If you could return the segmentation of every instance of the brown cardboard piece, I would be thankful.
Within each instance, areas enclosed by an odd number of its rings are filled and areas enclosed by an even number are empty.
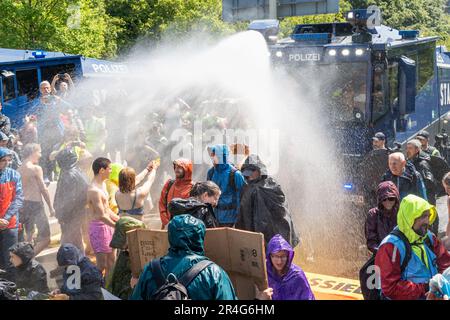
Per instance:
[[[250,232],[231,228],[218,228],[216,229],[207,229],[205,237],[205,255],[225,270],[230,277],[239,299],[254,299],[254,284],[257,284],[260,290],[268,288],[263,235],[259,233]],[[166,230],[152,230],[140,229],[131,231],[127,233],[132,273],[134,277],[138,277],[146,264],[156,257],[160,257],[167,254],[169,246],[167,234]]]

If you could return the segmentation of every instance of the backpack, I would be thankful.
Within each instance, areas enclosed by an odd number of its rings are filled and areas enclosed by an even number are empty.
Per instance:
[[[374,275],[373,271],[368,270],[370,267],[372,270],[375,265],[375,260],[376,254],[372,254],[374,255],[363,265],[359,272],[360,285],[362,294],[365,300],[382,300],[381,288],[369,288],[368,283],[370,279]],[[400,270],[402,274],[404,272],[411,258],[412,252],[411,245],[405,235],[398,229],[395,229],[389,233],[395,236],[402,240],[405,246],[405,256],[401,264]],[[429,248],[433,248],[431,242],[428,236],[427,236],[424,242]]]
[[[15,283],[2,278],[0,278],[0,300],[18,300],[16,294],[16,285]]]
[[[212,261],[206,260],[197,263],[185,272],[178,280],[172,272],[165,278],[161,268],[160,259],[154,259],[151,263],[152,274],[155,276],[155,280],[159,289],[151,296],[151,300],[190,300],[187,288],[192,281],[207,267],[213,263]]]
[[[168,185],[165,193],[165,206],[167,212],[168,210],[168,195],[171,188],[175,182],[175,180],[171,179],[168,181]]]
[[[233,210],[237,209],[236,198],[237,189],[235,181],[235,174],[237,170],[232,164],[232,166],[229,175],[228,185],[230,185],[233,192],[232,195],[232,203],[227,205],[219,204],[215,207],[219,210]],[[211,171],[210,169],[207,174],[207,181],[211,181],[215,171],[214,166]]]

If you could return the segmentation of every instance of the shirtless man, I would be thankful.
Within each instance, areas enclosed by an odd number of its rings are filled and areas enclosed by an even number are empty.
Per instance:
[[[87,201],[88,205],[89,233],[90,242],[96,256],[97,267],[103,274],[106,279],[115,262],[115,251],[109,245],[112,239],[115,223],[119,218],[110,208],[108,201],[108,196],[104,181],[109,178],[111,171],[111,160],[100,157],[93,162],[92,167],[94,174],[94,178],[91,185],[88,190]]]
[[[41,149],[39,144],[32,143],[25,145],[23,151],[24,163],[18,170],[22,177],[23,190],[24,196],[24,204],[20,212],[19,218],[26,234],[26,241],[31,243],[35,225],[37,227],[38,233],[34,250],[36,256],[38,254],[50,244],[50,229],[49,222],[44,210],[43,197],[49,208],[51,217],[55,215],[55,211],[51,202],[49,192],[43,180],[43,170],[38,164],[41,157]]]

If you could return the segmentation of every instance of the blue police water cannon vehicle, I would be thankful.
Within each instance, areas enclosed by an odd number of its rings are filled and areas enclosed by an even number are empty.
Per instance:
[[[397,30],[382,24],[379,10],[359,9],[345,13],[347,22],[341,22],[297,25],[289,38],[280,40],[275,43],[267,43],[273,67],[294,80],[303,98],[320,111],[331,141],[335,141],[338,159],[342,159],[342,186],[352,202],[360,204],[367,203],[364,199],[373,199],[373,194],[382,175],[388,168],[388,151],[372,151],[372,138],[376,132],[382,132],[386,135],[387,146],[393,149],[403,146],[421,130],[428,130],[432,138],[443,130],[448,130],[450,103],[450,71],[449,56],[443,47],[435,47],[439,37],[420,37],[418,30]],[[264,28],[254,29],[263,33]],[[431,138],[430,145],[435,142]]]

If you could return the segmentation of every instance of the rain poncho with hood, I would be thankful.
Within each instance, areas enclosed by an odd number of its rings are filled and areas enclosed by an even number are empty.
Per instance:
[[[315,298],[305,274],[301,268],[293,263],[294,251],[289,244],[281,235],[277,234],[270,241],[267,248],[266,262],[267,266],[268,280],[269,287],[273,289],[273,293],[272,300],[315,300]],[[286,263],[286,273],[280,277],[275,270],[271,261],[270,255],[277,252],[282,251],[283,250],[288,252],[288,259]]]
[[[58,153],[56,159],[61,169],[60,177],[58,179],[54,202],[54,206],[56,214],[56,218],[61,221],[69,222],[75,219],[80,219],[84,213],[87,199],[87,190],[89,185],[85,177],[77,166],[78,157],[72,149],[65,149]]]
[[[161,192],[159,203],[159,210],[162,223],[164,226],[168,224],[170,220],[171,216],[168,209],[168,204],[175,198],[188,199],[193,185],[192,179],[193,165],[191,160],[181,158],[173,162],[173,167],[178,166],[182,167],[184,171],[184,177],[180,179],[175,179],[172,184],[169,191],[168,189],[170,180],[166,181],[163,188]],[[166,200],[166,193],[167,195],[167,203]]]
[[[103,296],[101,288],[103,284],[103,280],[101,272],[96,267],[87,257],[83,256],[78,248],[71,244],[63,244],[59,249],[57,253],[57,261],[59,266],[63,267],[74,266],[78,266],[80,270],[81,281],[79,289],[75,288],[69,288],[68,283],[69,277],[73,274],[72,270],[69,274],[66,269],[63,275],[63,285],[60,292],[69,296],[70,300],[103,300]]]
[[[161,267],[165,276],[172,272],[178,279],[196,263],[208,259],[204,254],[204,240],[206,229],[204,223],[190,215],[180,215],[173,218],[168,225],[168,234],[170,247],[167,255],[161,258]],[[193,300],[237,300],[232,283],[226,273],[221,267],[213,263],[200,272],[200,273],[187,287],[189,298]],[[150,300],[152,296],[158,289],[151,270],[151,265],[149,262],[145,267],[133,292],[131,300]]]
[[[144,229],[146,224],[132,217],[125,216],[116,221],[115,229],[112,240],[110,244],[110,247],[121,250],[117,258],[112,274],[110,282],[107,285],[107,290],[111,292],[114,295],[124,300],[128,299],[132,293],[132,289],[130,286],[130,281],[132,277],[129,253],[126,249],[127,247],[126,232],[137,229]]]
[[[235,227],[241,229],[254,232],[260,232],[264,234],[266,244],[275,234],[280,234],[294,247],[298,244],[299,240],[295,230],[291,215],[288,209],[287,203],[285,195],[280,186],[273,178],[268,176],[267,170],[265,165],[257,155],[250,155],[245,161],[241,170],[258,170],[261,174],[260,178],[249,182],[243,188],[240,206],[240,212]]]
[[[386,181],[379,184],[377,190],[377,207],[370,209],[365,224],[365,234],[368,248],[372,253],[376,252],[379,245],[384,238],[394,229],[397,224],[397,214],[400,203],[398,190],[394,183],[390,181]],[[381,202],[389,198],[395,198],[396,200],[392,210],[386,210]]]
[[[207,203],[203,203],[194,197],[189,197],[191,198],[185,199],[175,198],[170,202],[168,207],[170,211],[172,216],[184,214],[189,214],[193,216],[198,219],[202,220],[207,228],[215,228],[220,227],[214,213],[214,210],[211,204]]]
[[[47,280],[47,273],[43,266],[33,259],[34,255],[34,251],[33,247],[30,243],[20,242],[11,247],[9,251],[21,258],[22,262],[20,266],[14,268],[13,273],[9,279],[11,281],[15,282],[18,289],[22,288],[28,291],[36,291],[42,293],[48,293],[49,291]]]
[[[439,272],[443,272],[446,268],[450,266],[450,255],[441,242],[429,230],[425,236],[418,235],[412,228],[416,219],[422,216],[425,211],[429,210],[430,214],[430,225],[435,219],[437,214],[436,208],[425,200],[414,195],[408,195],[402,201],[397,216],[397,227],[405,236],[411,245],[411,258],[402,274],[401,269],[401,264],[406,254],[406,248],[404,244],[397,236],[389,235],[383,240],[376,255],[375,263],[380,269],[381,287],[383,296],[389,299],[423,299],[428,289],[429,280]],[[428,236],[431,249],[425,242]]]
[[[232,164],[229,163],[229,149],[227,145],[218,144],[220,145],[215,145],[209,148],[210,153],[214,153],[219,160],[219,163],[214,165],[214,167],[209,169],[207,175],[207,179],[217,184],[222,192],[217,207],[214,209],[216,217],[220,224],[235,224],[239,210],[240,200],[242,188],[245,184],[245,180],[240,171],[234,168]],[[230,182],[230,175],[232,170],[236,170],[234,174],[234,184],[235,188],[234,189]]]

